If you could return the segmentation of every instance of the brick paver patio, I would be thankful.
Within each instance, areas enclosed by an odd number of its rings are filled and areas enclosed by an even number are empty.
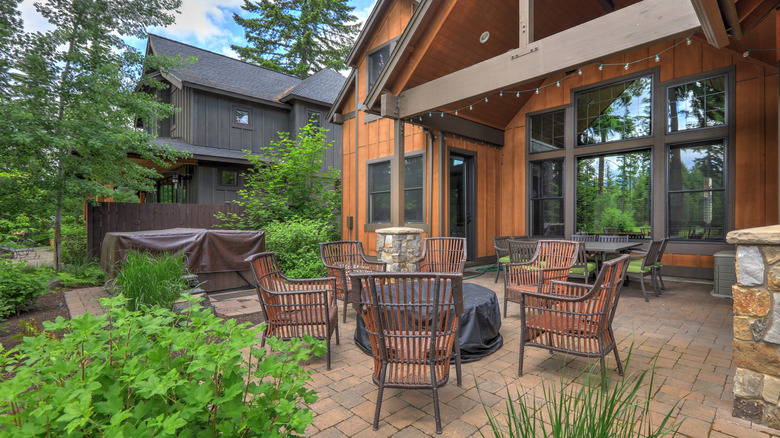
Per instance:
[[[624,289],[613,326],[623,361],[634,346],[631,361],[626,368],[627,374],[637,373],[652,366],[654,359],[657,367],[650,409],[657,413],[665,412],[682,399],[674,411],[677,417],[687,417],[678,436],[696,437],[780,437],[780,431],[732,417],[734,363],[732,355],[733,317],[731,300],[711,297],[712,284],[666,281],[668,291],[645,304],[636,281]],[[306,431],[307,436],[320,437],[410,437],[435,435],[431,391],[385,389],[379,431],[371,430],[377,391],[371,379],[373,361],[355,346],[352,337],[355,327],[355,313],[350,307],[346,325],[340,322],[341,344],[332,346],[332,370],[326,371],[324,355],[304,366],[313,371],[311,385],[319,394],[319,400],[311,406],[315,414],[315,422]],[[504,411],[508,387],[511,394],[531,391],[539,397],[542,393],[542,383],[570,382],[577,374],[597,361],[533,348],[526,349],[524,376],[517,378],[519,339],[518,305],[509,304],[509,317],[502,319],[503,347],[492,355],[470,364],[463,364],[463,387],[456,387],[453,368],[450,381],[439,393],[444,437],[490,436],[483,404],[497,412]],[[241,312],[257,312],[257,302],[247,297],[224,302],[222,314],[240,317]],[[72,314],[79,309],[94,310],[98,293],[89,289],[82,289],[77,300],[71,295],[66,296]],[[485,275],[469,281],[491,288],[503,300],[503,282],[493,284],[493,275]],[[616,378],[614,355],[606,359],[612,378]]]

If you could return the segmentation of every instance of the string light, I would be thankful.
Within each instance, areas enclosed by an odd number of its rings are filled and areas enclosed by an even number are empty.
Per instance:
[[[458,115],[458,111],[456,108],[455,113],[456,117]]]
[[[432,117],[432,113],[430,111],[429,113],[429,117]]]
[[[749,49],[743,53],[743,57],[745,58],[749,57],[750,51],[750,49]]]
[[[484,99],[487,104],[488,101],[488,97],[485,97]]]
[[[538,96],[539,92],[539,88],[536,88],[535,94],[537,94]]]
[[[582,76],[582,69],[580,69],[582,68],[578,69],[578,75]]]
[[[469,105],[469,110],[473,110],[473,106],[471,105]]]
[[[687,37],[686,40],[686,45],[690,46],[691,44],[691,42],[690,37]]]
[[[598,70],[602,71],[603,69],[603,64],[600,64],[598,68]]]
[[[518,99],[520,96],[520,91],[517,91],[516,96]]]
[[[557,81],[556,84],[557,87],[560,87],[560,81]]]
[[[503,91],[501,91],[499,95],[501,97],[503,97]]]
[[[629,68],[629,63],[626,63],[624,67],[624,70],[628,70]]]
[[[661,55],[657,54],[655,56],[655,61],[656,63],[660,61],[660,56]]]
[[[442,119],[444,116],[444,112],[442,112],[441,115]]]

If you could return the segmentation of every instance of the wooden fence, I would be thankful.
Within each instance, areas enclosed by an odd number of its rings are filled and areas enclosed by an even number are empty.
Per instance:
[[[87,233],[88,231],[87,248],[91,254],[100,257],[102,240],[107,232],[143,231],[176,228],[216,228],[221,223],[214,215],[219,212],[240,213],[244,211],[244,207],[234,204],[180,204],[146,203],[117,203],[109,202],[87,207],[86,211]]]

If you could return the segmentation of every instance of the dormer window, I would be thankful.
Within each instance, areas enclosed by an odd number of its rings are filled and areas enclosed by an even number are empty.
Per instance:
[[[236,127],[247,128],[251,126],[251,110],[247,108],[241,107],[233,107],[233,126]]]

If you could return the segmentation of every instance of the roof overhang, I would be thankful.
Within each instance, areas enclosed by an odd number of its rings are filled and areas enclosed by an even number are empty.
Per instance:
[[[370,36],[373,32],[374,28],[381,23],[381,18],[392,3],[392,0],[378,0],[366,21],[361,31],[346,58],[346,65],[356,68],[357,66],[355,62],[370,41]]]
[[[354,84],[354,78],[356,74],[356,69],[353,68],[350,73],[347,79],[343,85],[335,101],[329,110],[326,116],[326,120],[330,123],[341,124],[342,122],[336,120],[335,116],[341,109],[343,105],[343,101]]]

